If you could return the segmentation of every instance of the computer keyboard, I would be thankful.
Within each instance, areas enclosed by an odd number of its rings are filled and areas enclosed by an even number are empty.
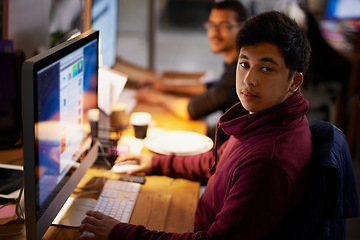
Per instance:
[[[139,183],[129,182],[110,179],[107,179],[105,184],[101,192],[94,210],[110,216],[124,223],[129,223],[130,218],[133,211],[140,190],[141,184]],[[88,235],[92,236],[94,234],[84,231],[81,235]]]
[[[105,184],[99,197],[96,205],[94,210],[99,211],[116,219],[121,222],[128,223],[134,208],[136,200],[140,190],[141,184],[116,180],[108,179]]]

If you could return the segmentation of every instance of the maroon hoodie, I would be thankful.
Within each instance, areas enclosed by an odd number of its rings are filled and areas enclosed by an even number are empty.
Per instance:
[[[152,165],[153,174],[163,174],[174,177],[181,177],[196,180],[209,179],[206,188],[198,203],[196,214],[196,224],[194,233],[167,233],[148,230],[142,226],[120,223],[113,228],[109,239],[260,239],[277,226],[292,209],[302,194],[305,183],[307,166],[312,153],[312,144],[311,135],[306,117],[309,105],[299,90],[290,98],[278,105],[257,113],[248,114],[239,103],[230,108],[219,120],[218,127],[223,129],[231,138],[223,144],[219,150],[198,155],[192,156],[166,156],[154,155]]]

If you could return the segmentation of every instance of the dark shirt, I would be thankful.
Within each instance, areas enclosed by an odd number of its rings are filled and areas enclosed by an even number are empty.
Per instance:
[[[188,111],[191,119],[199,119],[217,111],[220,110],[224,113],[232,106],[239,101],[236,91],[236,74],[237,60],[229,64],[225,64],[225,70],[221,77],[219,81],[213,84],[209,84],[206,92],[200,95],[193,97],[190,102],[188,106]]]

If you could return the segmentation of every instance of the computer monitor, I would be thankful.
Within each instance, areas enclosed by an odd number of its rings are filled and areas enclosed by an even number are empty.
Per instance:
[[[24,153],[25,222],[27,239],[40,239],[46,231],[87,170],[96,161],[98,152],[97,142],[91,139],[91,128],[86,113],[91,109],[97,108],[98,68],[98,55],[99,31],[89,30],[77,37],[54,47],[24,62],[22,72],[22,93]]]
[[[360,19],[360,0],[328,0],[327,4],[326,4],[324,17],[327,19],[345,20],[348,19]]]
[[[91,4],[91,11],[90,16],[84,16],[91,18],[91,29],[100,30],[100,65],[109,67],[113,67],[115,63],[117,54],[117,45],[118,13],[118,0],[93,0],[91,1],[86,1],[85,5],[86,4]]]

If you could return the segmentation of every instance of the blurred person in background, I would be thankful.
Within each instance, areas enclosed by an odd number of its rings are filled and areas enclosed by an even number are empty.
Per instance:
[[[208,19],[204,26],[206,28],[210,46],[212,52],[222,54],[224,61],[224,71],[219,80],[208,84],[200,82],[198,84],[180,85],[174,85],[166,84],[160,79],[153,79],[145,82],[146,86],[151,82],[150,87],[139,90],[136,96],[137,100],[146,102],[152,104],[162,105],[163,106],[181,118],[198,120],[207,117],[207,116],[220,110],[223,113],[240,100],[236,96],[235,79],[238,52],[236,49],[236,37],[242,23],[247,19],[248,15],[246,8],[239,1],[233,0],[231,1],[224,1],[217,3],[213,6]],[[215,126],[209,126],[207,135],[214,140],[215,130]],[[222,143],[228,138],[226,134],[222,133],[221,138]],[[181,97],[175,94],[183,94]]]

